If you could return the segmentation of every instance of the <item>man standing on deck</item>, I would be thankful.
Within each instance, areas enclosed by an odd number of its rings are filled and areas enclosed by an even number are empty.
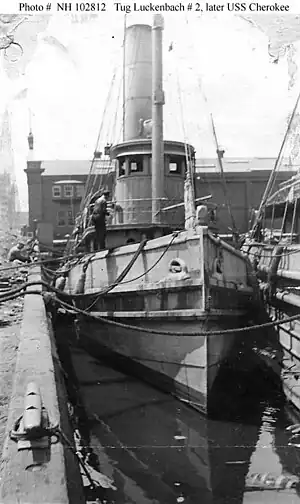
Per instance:
[[[110,214],[107,209],[107,203],[110,192],[106,189],[99,198],[95,202],[93,210],[92,218],[92,222],[94,225],[96,233],[96,244],[95,248],[98,250],[102,250],[106,248],[105,244],[106,234],[106,216]]]

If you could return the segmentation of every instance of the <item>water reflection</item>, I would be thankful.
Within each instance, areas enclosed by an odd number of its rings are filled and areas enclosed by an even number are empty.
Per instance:
[[[99,459],[102,473],[111,478],[116,489],[107,491],[107,500],[117,504],[134,503],[141,504],[160,503],[165,504],[178,502],[211,504],[300,503],[298,487],[288,488],[293,482],[298,481],[300,449],[288,445],[289,435],[286,429],[293,419],[287,416],[282,395],[264,373],[256,371],[249,375],[226,370],[220,377],[220,396],[218,418],[209,421],[184,404],[131,377],[112,369],[78,349],[74,349],[72,359],[89,422],[92,446]],[[272,481],[277,481],[277,489],[272,486]]]

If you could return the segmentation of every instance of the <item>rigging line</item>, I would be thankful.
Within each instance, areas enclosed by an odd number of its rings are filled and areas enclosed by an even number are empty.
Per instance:
[[[178,79],[178,75],[177,68],[181,65],[173,63],[175,58],[170,57],[170,61],[172,62],[172,67],[171,72],[165,79],[165,81],[168,85],[170,89],[168,94],[170,99],[170,96],[172,96],[174,102],[174,98],[178,99],[178,94],[176,91],[176,85],[177,83],[176,78],[176,74],[177,72],[177,77]],[[175,195],[172,197],[168,195],[166,188],[164,190],[164,194],[170,204],[175,203],[177,203],[179,200],[182,201],[182,199],[178,198],[178,194],[177,196]],[[178,129],[180,129],[182,125],[180,120],[177,113],[176,115],[175,113],[175,121],[177,126],[178,124]],[[171,213],[172,217],[172,221],[176,221],[176,216],[173,212]],[[176,53],[173,46],[173,55],[176,56]],[[175,88],[175,93],[173,93],[173,88]],[[173,75],[174,77],[174,87],[173,84]]]
[[[125,141],[125,45],[126,39],[127,19],[127,15],[125,12],[124,19],[124,26],[123,31],[124,29],[123,38],[123,79],[122,83],[123,85],[122,90],[123,96],[122,113],[123,133],[123,141]]]
[[[105,165],[100,167],[98,191],[102,185],[106,185],[109,175],[113,169],[114,161],[110,159],[110,154],[105,154],[103,161]],[[118,107],[120,98],[121,90],[121,80],[119,81],[118,94],[116,100],[116,104],[114,118],[112,126],[111,131],[107,138],[106,143],[110,145],[116,141],[115,136],[116,138],[115,130],[116,132],[116,127],[118,116]],[[95,182],[95,188],[96,186],[96,180]]]
[[[108,105],[111,95],[116,75],[117,68],[115,67],[113,75],[109,89],[107,98],[102,118],[101,124],[99,130],[96,144],[96,148],[94,153],[88,177],[86,184],[85,191],[84,195],[81,201],[80,210],[81,211],[82,211],[87,201],[88,196],[90,191],[88,191],[92,173],[94,162],[95,164],[95,157],[98,145],[99,145],[100,136],[101,136],[104,123],[104,119],[107,112]]]
[[[101,185],[102,179],[102,169],[106,166],[103,166],[103,162],[104,164],[106,160],[106,155],[105,155],[103,160],[102,155],[101,158],[99,160],[99,167],[97,172],[95,173],[93,182],[92,186],[90,190],[90,194],[94,194],[93,193],[98,191]],[[98,187],[96,183],[98,180],[99,177],[99,182]]]
[[[233,215],[229,197],[228,194],[226,179],[224,172],[222,160],[222,152],[220,149],[217,137],[216,132],[215,126],[212,114],[210,114],[212,129],[215,142],[216,146],[219,168],[221,174],[223,190],[226,204],[231,221],[233,234],[236,237],[238,237],[238,232]]]
[[[124,93],[124,89],[122,89],[122,93],[120,92],[119,94],[117,110],[117,117],[116,124],[119,124],[119,127],[116,126],[116,131],[118,131],[115,135],[115,143],[117,144],[124,141],[124,136],[123,134],[124,130],[123,126],[123,122],[125,119],[125,115],[124,98],[123,100]],[[124,88],[124,75],[120,84],[122,83],[122,87]]]
[[[81,201],[80,210],[82,212],[87,203],[89,199],[90,194],[94,188],[97,177],[95,177],[91,189],[90,187],[92,174],[93,172],[93,168],[95,161],[95,151],[94,156],[91,165],[87,181],[86,183],[84,196]],[[116,67],[114,73],[106,102],[106,106],[104,111],[102,120],[97,140],[96,146],[96,150],[97,150],[102,132],[104,124],[104,118],[106,114],[108,106],[108,103],[111,97],[113,86],[115,80],[116,74]],[[139,46],[139,43],[136,43],[135,58],[136,59]],[[132,72],[131,79],[132,80],[134,76],[135,70]],[[124,49],[125,47],[125,32],[124,34]],[[124,115],[125,113],[125,101],[123,105],[124,107]],[[125,72],[124,74],[124,81],[125,79]]]
[[[210,109],[207,97],[205,92],[203,88],[203,83],[198,75],[198,85],[205,103],[210,119],[214,141],[215,143],[217,155],[217,160],[222,182],[222,185],[225,201],[232,226],[233,235],[237,237],[239,233],[238,232],[233,215],[229,197],[228,196],[227,184],[222,162],[220,146],[219,145],[212,113],[209,109]]]
[[[290,242],[292,245],[294,230],[295,232],[295,224],[297,209],[298,204],[298,200],[296,198],[294,202],[293,214],[291,228],[291,235]]]
[[[116,104],[114,116],[110,134],[108,135],[107,142],[109,144],[113,144],[116,140],[116,134],[118,115],[118,111],[121,93],[122,83],[122,79],[119,79],[119,83],[117,95],[116,100]],[[109,175],[113,168],[113,161],[111,160],[109,155],[107,155],[107,159],[104,160],[105,164],[103,171],[101,170],[99,181],[98,190],[102,185],[106,185]]]
[[[181,123],[184,139],[185,152],[187,167],[187,177],[189,180],[191,184],[193,200],[195,199],[194,193],[194,189],[193,178],[191,172],[191,159],[190,152],[187,145],[187,139],[186,132],[184,124],[184,116],[183,111],[182,96],[179,79],[178,70],[176,71],[177,77],[177,86],[179,98],[180,113],[181,117],[182,125]]]
[[[106,184],[108,176],[110,172],[112,167],[112,163],[110,159],[109,155],[104,155],[104,159],[100,161],[99,172],[95,174],[94,183],[91,190],[92,192],[95,187],[98,191],[101,186]],[[106,144],[112,144],[115,139],[115,134],[116,126],[118,115],[118,110],[121,91],[121,87],[122,79],[116,79],[119,83],[116,100],[112,97],[114,102],[116,102],[116,104],[113,121],[109,126],[111,131],[107,134],[106,140]],[[99,183],[95,184],[98,180],[99,178]],[[117,77],[117,71],[116,74]]]
[[[125,56],[126,34],[126,26],[124,26],[124,34],[123,45],[124,43],[123,52],[123,68],[123,81],[123,121],[125,121],[125,94],[126,90],[125,71]],[[115,135],[116,130],[116,126],[118,118],[119,108],[121,94],[121,90],[122,78],[119,82],[118,94],[116,98],[117,108],[116,106],[112,130],[110,134],[111,136]],[[105,175],[101,174],[101,180],[107,180],[110,171],[113,166],[112,163],[107,163],[106,172],[105,170]],[[134,62],[136,61],[140,44],[141,34],[139,34],[136,43],[135,51],[134,56]],[[129,81],[127,83],[128,88],[130,88],[132,82],[135,77],[136,71],[136,66],[132,70]],[[118,138],[121,138],[122,130],[124,135],[124,125],[121,120],[120,130],[119,133]]]
[[[94,189],[97,180],[99,175],[99,171],[95,172],[95,168],[96,154],[97,153],[99,149],[100,139],[100,135],[101,131],[99,132],[99,133],[95,151],[94,154],[90,175],[90,178],[86,184],[85,195],[84,206],[88,201],[89,197]],[[101,170],[102,159],[100,155],[99,162],[99,170]],[[102,129],[103,124],[105,115],[104,115],[100,130],[103,130]],[[92,174],[93,176],[93,181],[92,178]],[[91,183],[91,179],[92,181],[92,186]],[[107,104],[108,106],[108,101]],[[103,113],[105,114],[106,112]]]
[[[140,44],[141,34],[139,34],[136,44],[134,57],[134,61],[136,61]],[[130,88],[132,82],[135,76],[136,70],[136,68],[135,67],[131,73],[130,83],[129,81],[128,84],[128,88]],[[93,189],[95,185],[94,183],[92,186],[92,187],[88,193],[90,193]],[[114,79],[115,81],[117,70],[115,68]],[[111,98],[111,94],[110,92],[110,97],[106,100],[108,100]],[[99,144],[99,139],[100,135],[99,133],[98,142]],[[102,126],[103,126],[104,121],[103,119]],[[125,101],[124,103],[124,108],[125,106]],[[125,77],[125,72],[124,75]]]
[[[237,228],[235,222],[233,215],[229,197],[228,196],[227,184],[223,166],[220,147],[219,145],[214,122],[212,112],[209,111],[209,108],[208,100],[205,93],[203,88],[203,84],[198,76],[198,84],[208,111],[211,123],[212,131],[217,153],[217,160],[222,182],[222,185],[225,201],[232,226],[233,235],[238,237],[239,233]]]
[[[232,226],[233,235],[238,236],[238,232],[233,215],[229,197],[228,196],[227,184],[225,175],[223,167],[222,159],[220,155],[221,154],[217,138],[216,131],[213,119],[212,113],[209,106],[208,100],[204,91],[203,83],[198,75],[198,86],[201,92],[203,98],[210,118],[214,140],[215,141],[218,159],[217,159],[221,176],[224,195],[226,204],[228,211],[229,216],[231,220]],[[185,16],[186,25],[189,26],[188,18],[186,14]]]
[[[117,126],[118,112],[118,108],[120,100],[121,92],[121,87],[122,81],[120,78],[119,84],[117,97],[116,102],[117,105],[115,109],[114,121],[113,122],[111,136],[113,138],[115,138]]]
[[[259,254],[259,259],[271,259],[275,257],[281,257],[288,256],[300,253],[300,250],[296,249],[294,250],[288,250],[279,254],[272,254],[274,255],[267,254],[263,255],[262,252],[262,250],[258,251],[255,252],[247,251],[247,255],[256,256]],[[249,244],[246,244],[247,247],[249,247]],[[250,244],[250,248],[251,250],[251,246]],[[253,245],[256,246],[256,244]]]
[[[182,94],[179,79],[178,70],[177,73],[177,86],[179,98],[180,111],[181,121],[181,125],[183,133],[184,138],[185,152],[186,159],[187,163],[187,167],[190,160],[189,153],[187,147],[187,138],[186,131],[184,123],[183,102],[182,104]]]
[[[110,173],[113,171],[115,174],[113,181],[112,194],[114,195],[115,191],[116,181],[116,165],[115,161],[109,158],[109,160],[106,172],[102,177],[101,181],[103,178],[103,184],[106,185]],[[121,96],[122,80],[120,80],[119,85],[117,100],[116,102],[117,104],[115,111],[114,123],[113,124],[112,139],[113,137],[115,142],[117,141],[116,136],[117,123],[118,117],[120,98]]]
[[[164,188],[164,195],[167,199],[166,205],[174,203],[177,203],[183,199],[179,198],[178,199],[178,195],[170,196],[169,195],[166,188]],[[171,76],[168,76],[165,80],[165,82],[169,84],[170,89],[170,93],[168,93],[169,99],[171,95],[174,97],[172,93],[173,87],[170,83],[171,79],[169,78]],[[178,129],[180,128],[181,124],[178,118],[178,114],[175,114],[175,120],[177,125],[178,123]],[[176,220],[176,214],[172,212],[170,216],[172,218],[172,222]],[[172,71],[171,75],[173,75],[173,71],[175,72],[176,65],[173,64],[174,69],[174,71],[172,67]]]
[[[109,103],[108,102],[109,107],[108,120],[105,129],[105,135],[103,135],[103,143],[110,143],[113,133],[113,129],[115,122],[115,116],[118,102],[120,83],[119,79],[117,78],[119,74],[119,68],[117,68],[116,73],[116,81],[113,88]]]
[[[257,227],[259,220],[261,216],[262,210],[265,205],[268,198],[274,186],[275,180],[276,180],[277,170],[283,154],[286,143],[291,127],[293,121],[297,110],[300,98],[300,91],[299,93],[296,102],[289,121],[278,155],[273,169],[271,173],[266,187],[262,198],[260,204],[253,226],[251,232],[251,237],[252,237]]]

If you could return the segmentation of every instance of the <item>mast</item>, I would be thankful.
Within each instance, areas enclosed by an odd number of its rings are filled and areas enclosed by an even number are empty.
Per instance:
[[[238,242],[239,234],[235,222],[230,202],[228,195],[227,186],[226,180],[223,167],[223,160],[224,150],[220,148],[217,136],[214,122],[212,114],[210,114],[211,120],[212,130],[216,146],[216,150],[219,168],[222,180],[222,184],[227,208],[231,221],[233,238],[236,243]]]
[[[163,17],[159,14],[154,16],[152,32],[152,62],[153,66],[152,75],[152,121],[153,125],[152,130],[152,224],[158,224],[161,220],[160,207],[161,203],[161,199],[164,193],[164,153],[163,130],[163,108],[164,102],[163,81],[162,44],[162,33],[164,26]]]

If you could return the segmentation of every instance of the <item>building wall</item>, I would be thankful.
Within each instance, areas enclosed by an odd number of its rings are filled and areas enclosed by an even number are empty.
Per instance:
[[[245,233],[248,229],[251,210],[258,208],[271,172],[270,170],[255,170],[244,172],[226,172],[225,176],[227,192],[236,226],[240,232]],[[196,176],[195,190],[196,194],[196,198],[211,194],[212,196],[211,202],[217,204],[218,226],[220,233],[228,233],[232,225],[227,206],[223,186],[221,182],[219,174],[202,172]],[[274,187],[275,191],[280,183],[294,175],[296,172],[287,171],[278,173]]]
[[[73,179],[85,183],[88,175],[65,175],[62,173],[58,175],[52,175],[48,177],[46,173],[41,177],[42,191],[42,221],[46,223],[52,223],[53,227],[53,239],[60,239],[64,238],[66,234],[71,234],[74,228],[74,221],[76,216],[80,209],[81,198],[54,198],[52,192],[53,185],[62,180],[66,181],[70,179],[70,185],[75,186],[72,182]],[[73,217],[73,221],[65,225],[59,225],[58,218],[58,212],[70,212]],[[109,190],[112,190],[112,186],[115,178],[111,176],[106,176],[105,185]]]
[[[43,223],[53,223],[53,230],[54,238],[62,238],[67,234],[71,234],[74,226],[73,222],[71,225],[59,226],[58,223],[58,212],[61,211],[65,212],[70,211],[75,219],[76,215],[79,211],[80,205],[80,199],[70,198],[54,198],[52,194],[52,187],[58,181],[62,180],[73,179],[74,177],[61,175],[57,176],[46,176],[42,176],[42,191],[43,195],[42,216]],[[86,175],[77,175],[75,180],[82,181],[84,184],[86,180]]]

